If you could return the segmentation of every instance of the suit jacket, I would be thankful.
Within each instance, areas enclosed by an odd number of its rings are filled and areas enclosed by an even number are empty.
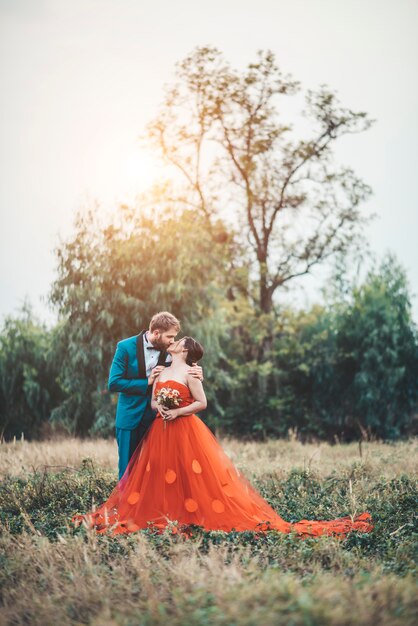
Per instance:
[[[146,331],[141,331],[138,335],[123,340],[118,343],[109,373],[108,388],[110,392],[119,392],[116,414],[116,427],[129,430],[135,429],[143,419],[152,420],[155,414],[151,407],[151,400],[152,386],[148,384],[148,380],[146,376],[143,336]],[[158,365],[165,365],[166,357],[166,351],[160,353]]]

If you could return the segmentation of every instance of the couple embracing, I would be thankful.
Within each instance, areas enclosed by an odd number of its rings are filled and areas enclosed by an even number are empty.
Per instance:
[[[193,524],[208,530],[238,531],[253,530],[273,530],[305,536],[331,535],[344,536],[351,531],[369,532],[372,528],[370,515],[366,512],[354,518],[347,516],[332,520],[303,520],[293,523],[285,521],[261,496],[238,470],[223,450],[216,438],[197,415],[207,404],[203,384],[203,371],[198,364],[205,351],[197,340],[190,337],[177,338],[181,323],[169,312],[160,312],[152,318],[148,330],[118,343],[109,376],[109,390],[120,394],[116,414],[116,434],[119,456],[119,481],[107,500],[96,511],[72,517],[75,524],[83,522],[100,533],[127,534],[149,527],[161,530],[174,521],[186,532]]]

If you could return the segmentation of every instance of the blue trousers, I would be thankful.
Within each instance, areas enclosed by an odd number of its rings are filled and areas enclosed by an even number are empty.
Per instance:
[[[123,429],[116,427],[116,441],[117,439],[119,457],[118,462],[119,480],[121,479],[125,472],[129,462],[134,452],[138,445],[142,440],[152,421],[154,416],[144,416],[144,417],[136,428],[132,430]]]

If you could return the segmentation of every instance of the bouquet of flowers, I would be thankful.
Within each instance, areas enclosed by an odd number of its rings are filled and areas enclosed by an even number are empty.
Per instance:
[[[170,409],[177,408],[180,404],[180,393],[178,390],[172,389],[168,387],[163,387],[159,389],[155,396],[157,403],[165,408]],[[166,423],[164,419],[164,428],[166,428]]]

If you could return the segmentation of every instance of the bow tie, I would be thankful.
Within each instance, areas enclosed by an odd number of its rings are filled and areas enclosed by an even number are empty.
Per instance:
[[[147,350],[152,350],[159,351],[158,349],[152,346],[147,346]]]

